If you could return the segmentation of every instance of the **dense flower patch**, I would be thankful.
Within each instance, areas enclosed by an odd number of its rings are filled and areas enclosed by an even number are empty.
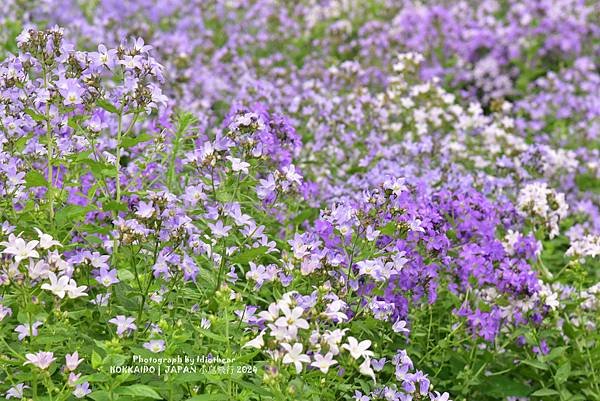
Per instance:
[[[598,3],[581,0],[451,2],[357,1],[72,1],[23,2],[9,0],[0,5],[0,395],[6,399],[61,400],[356,400],[440,401],[485,400],[600,400],[600,346],[597,332],[600,302],[600,102]]]

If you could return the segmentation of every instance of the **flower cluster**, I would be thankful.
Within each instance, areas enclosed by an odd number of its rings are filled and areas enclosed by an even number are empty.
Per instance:
[[[39,3],[9,0],[0,5],[0,360],[0,392],[6,399],[265,399],[442,401],[598,398],[598,389],[600,209],[599,176],[600,79],[596,66],[600,31],[595,3],[583,0],[415,2],[346,0],[281,2],[274,1],[148,0],[84,2],[56,0]],[[152,372],[152,361],[177,361],[185,355],[186,366],[166,365]],[[144,359],[145,371],[135,364]]]

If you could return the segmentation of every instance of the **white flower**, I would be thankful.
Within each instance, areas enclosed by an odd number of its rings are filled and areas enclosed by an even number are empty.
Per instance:
[[[45,283],[40,288],[51,291],[52,293],[56,295],[60,298],[64,298],[66,292],[71,290],[70,282],[70,278],[67,276],[61,276],[59,279],[54,272],[49,272],[48,277],[51,284]]]
[[[368,350],[371,345],[371,340],[365,340],[359,343],[357,339],[351,336],[348,339],[348,343],[342,345],[342,349],[348,350],[353,359],[358,359],[361,357],[365,357],[365,358],[373,356],[373,352]]]
[[[267,327],[271,330],[270,335],[280,342],[284,341],[288,341],[293,339],[295,338],[297,333],[294,335],[289,331],[287,327],[280,327],[273,324],[268,324]]]
[[[398,319],[393,325],[392,328],[394,332],[399,333],[403,333],[407,334],[410,332],[409,329],[406,328],[406,322]]]
[[[249,341],[242,346],[242,348],[250,347],[252,348],[261,349],[264,345],[264,341],[263,337],[265,333],[265,331],[264,330],[259,333],[259,335],[252,340]]]
[[[46,278],[48,275],[50,267],[48,263],[44,260],[39,260],[35,264],[33,260],[30,260],[30,265],[28,271],[29,277],[33,280],[40,278]]]
[[[540,219],[546,226],[549,232],[549,237],[553,238],[559,234],[559,222],[567,216],[568,210],[568,206],[563,193],[559,193],[547,186],[547,183],[532,183],[525,186],[520,192],[518,198],[518,208],[523,216]]]
[[[338,363],[336,362],[338,361],[333,360],[333,356],[332,352],[328,352],[325,356],[321,355],[322,354],[316,353],[314,356],[315,361],[311,363],[311,366],[315,367],[321,370],[322,371],[320,372],[327,373],[330,367]]]
[[[248,167],[250,167],[250,164],[241,160],[241,159],[230,156],[226,156],[228,157],[226,158],[232,162],[232,170],[235,172],[242,172],[246,174],[248,174]]]
[[[435,395],[432,394],[431,396],[431,400],[434,401],[452,401],[449,399],[449,395],[446,391],[442,394],[441,395],[438,391],[434,391]]]
[[[345,334],[348,329],[347,328],[343,329],[336,329],[332,331],[326,331],[323,338],[328,345],[331,352],[335,355],[339,354],[339,350],[338,346],[341,342]]]
[[[68,286],[66,289],[69,298],[73,299],[76,298],[89,295],[85,292],[84,292],[87,288],[87,286],[77,286],[77,284],[74,279],[70,279],[69,282]]]
[[[299,328],[308,329],[309,325],[307,321],[301,317],[304,312],[303,308],[297,307],[291,309],[286,305],[281,306],[281,310],[285,316],[280,317],[275,321],[275,325],[279,327],[285,327],[289,330],[291,335],[295,337]]]
[[[53,239],[53,237],[48,234],[43,233],[42,231],[37,228],[34,228],[38,234],[39,238],[39,246],[43,249],[48,249],[52,247],[53,246],[62,246],[59,242]]]
[[[300,343],[296,343],[292,346],[286,343],[283,343],[282,346],[287,352],[284,356],[282,360],[284,364],[289,364],[293,363],[296,369],[297,374],[301,372],[303,367],[302,362],[306,363],[310,363],[310,357],[307,355],[302,353],[303,349],[303,345]]]
[[[302,181],[302,176],[296,172],[295,166],[293,164],[283,168],[283,171],[285,175],[287,180],[291,182],[296,184],[301,185]]]
[[[375,376],[375,374],[371,366],[371,360],[369,357],[365,357],[364,361],[363,362],[360,366],[359,368],[359,372],[364,375],[371,377],[374,381],[376,381]]]
[[[11,233],[7,242],[0,242],[0,245],[7,247],[1,252],[4,253],[14,255],[15,262],[19,262],[22,260],[30,258],[39,258],[39,253],[35,249],[39,242],[36,240],[30,241],[26,243],[22,238],[18,237]]]

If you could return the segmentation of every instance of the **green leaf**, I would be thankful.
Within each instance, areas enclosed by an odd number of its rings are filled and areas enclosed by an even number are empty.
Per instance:
[[[98,372],[90,375],[85,376],[80,379],[81,382],[85,381],[89,381],[91,383],[108,382],[110,378],[111,377],[102,372]],[[92,357],[92,366],[94,362]]]
[[[47,187],[48,183],[44,175],[38,171],[34,170],[31,170],[26,173],[25,178],[26,186],[29,187]]]
[[[548,366],[545,364],[537,360],[525,360],[521,361],[521,363],[543,370],[548,370]]]
[[[201,329],[201,330],[198,331],[203,335],[214,340],[221,342],[227,342],[227,338],[223,336],[210,332],[211,331]]]
[[[269,248],[265,246],[258,246],[260,247],[252,248],[248,249],[241,252],[232,259],[232,263],[239,263],[241,264],[246,263],[256,258],[265,254]]]
[[[117,388],[114,392],[120,395],[125,395],[133,397],[142,397],[156,399],[160,400],[164,399],[151,387],[146,385],[139,384],[135,384],[130,386]]]
[[[540,397],[547,396],[558,395],[559,393],[558,391],[545,388],[547,389],[542,389],[538,390],[531,394],[531,396]]]
[[[386,224],[386,225],[379,230],[382,235],[385,235],[390,236],[394,234],[396,230],[396,222],[393,221]]]
[[[98,106],[104,109],[109,112],[114,114],[118,114],[118,109],[112,104],[106,100],[105,99],[101,99],[96,102],[96,103]]]
[[[33,120],[37,122],[44,121],[45,119],[46,118],[42,115],[33,110],[34,109],[27,108],[26,110],[25,108],[25,113],[29,115]]]
[[[485,388],[481,389],[492,396],[500,398],[513,397],[524,397],[530,394],[531,390],[528,386],[509,377],[501,376],[488,378],[488,382],[484,383]]]
[[[61,225],[68,221],[74,221],[82,219],[90,211],[95,209],[91,206],[67,205],[58,211],[55,216],[56,222]]]
[[[213,401],[228,400],[227,396],[223,394],[204,394],[200,395],[197,395],[186,400],[187,401]]]
[[[255,394],[268,397],[272,397],[274,395],[263,387],[262,387],[248,381],[236,379],[233,380],[241,386],[251,391]]]
[[[134,146],[140,143],[152,140],[153,138],[152,136],[146,133],[142,133],[136,137],[128,137],[122,138],[121,142],[121,146],[125,148],[133,147]]]
[[[121,202],[118,202],[114,200],[110,200],[102,203],[102,210],[106,212],[111,211],[121,211],[125,212],[128,211],[128,207],[125,203]]]
[[[116,173],[114,168],[115,167],[109,164],[96,161],[88,158],[82,161],[89,165],[91,171],[94,177],[101,179],[107,177],[115,177]]]
[[[122,281],[124,281],[126,282],[134,280],[135,278],[134,274],[130,271],[125,269],[119,269],[117,273],[117,277]]]
[[[565,355],[566,350],[570,347],[564,346],[559,347],[553,348],[551,352],[543,358],[547,362],[548,362],[553,360],[560,356]]]
[[[557,369],[556,375],[555,373],[555,378],[558,384],[562,384],[562,383],[566,382],[571,373],[571,365],[569,361],[566,362]]]
[[[96,401],[109,401],[110,399],[110,395],[107,391],[103,390],[98,390],[100,391],[94,391],[87,396]]]
[[[100,355],[97,352],[93,351],[91,360],[92,366],[93,369],[97,369],[102,363],[102,359]]]

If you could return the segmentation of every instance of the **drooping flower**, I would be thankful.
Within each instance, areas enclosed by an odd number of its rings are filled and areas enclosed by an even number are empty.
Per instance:
[[[263,337],[265,333],[265,331],[263,330],[253,339],[244,344],[242,347],[243,348],[249,347],[258,349],[262,349],[264,346],[264,341]]]
[[[371,377],[375,382],[376,380],[375,373],[371,366],[371,361],[370,357],[366,356],[364,360],[359,367],[359,372],[364,375]]]

